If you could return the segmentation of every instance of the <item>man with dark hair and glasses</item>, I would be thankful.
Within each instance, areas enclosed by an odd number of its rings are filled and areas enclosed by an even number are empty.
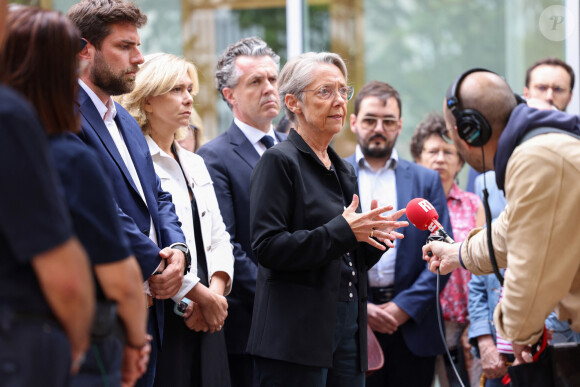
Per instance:
[[[524,96],[526,99],[533,98],[537,98],[548,102],[559,110],[564,111],[571,100],[575,79],[575,75],[573,69],[565,62],[560,59],[552,57],[548,57],[537,61],[527,69],[524,90]]]
[[[385,366],[367,378],[367,386],[400,386],[404,385],[430,387],[433,378],[436,355],[445,351],[437,332],[436,303],[440,301],[435,297],[436,279],[427,269],[422,261],[421,247],[430,233],[411,227],[401,229],[405,239],[397,240],[394,248],[389,249],[375,266],[369,270],[368,277],[370,289],[367,313],[369,324],[377,336],[385,355]],[[412,198],[421,197],[427,199],[434,205],[439,215],[439,220],[447,231],[451,229],[445,194],[438,173],[400,158],[394,147],[402,130],[401,101],[399,92],[385,82],[373,81],[364,85],[355,98],[354,111],[350,118],[351,131],[356,134],[358,144],[355,153],[347,159],[353,165],[358,176],[361,206],[364,213],[370,209],[371,199],[377,198],[379,207],[390,203],[395,209],[404,207]],[[446,275],[442,280],[441,289],[448,280]]]

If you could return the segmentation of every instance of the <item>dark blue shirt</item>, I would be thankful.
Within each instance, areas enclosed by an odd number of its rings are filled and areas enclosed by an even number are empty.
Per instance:
[[[68,133],[49,137],[50,155],[60,178],[61,186],[61,194],[68,208],[73,223],[74,231],[85,249],[93,265],[108,263],[124,259],[131,254],[127,238],[121,226],[118,214],[109,183],[95,153],[77,137],[72,134]],[[98,294],[99,298],[103,298],[103,294]]]
[[[27,102],[15,92],[6,87],[0,86],[0,180],[2,187],[0,191],[0,302],[13,306],[16,311],[46,313],[49,309],[30,263],[36,255],[51,249],[67,241],[72,235],[72,227],[64,204],[58,194],[57,187],[57,179],[47,153],[47,140],[36,114]]]

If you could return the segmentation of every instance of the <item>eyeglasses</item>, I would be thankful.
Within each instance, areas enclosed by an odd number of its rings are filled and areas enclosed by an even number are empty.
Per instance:
[[[382,122],[382,129],[387,132],[394,132],[398,130],[399,123],[398,119],[392,117],[386,118],[380,118],[376,117],[366,116],[361,119],[360,123],[362,128],[366,130],[371,130],[375,129],[379,120]]]
[[[554,85],[539,84],[534,86],[534,89],[538,92],[542,94],[543,94],[547,93],[549,89],[551,89],[553,94],[556,95],[562,95],[569,92],[571,90],[570,89]]]
[[[436,158],[441,153],[443,153],[443,157],[446,159],[453,158],[451,157],[457,156],[457,153],[449,150],[436,148],[431,148],[429,149],[423,149],[423,152],[427,154],[428,157],[432,158]]]
[[[306,92],[314,92],[318,97],[322,99],[327,100],[336,95],[337,89],[332,87],[326,86],[321,87],[321,88],[313,90],[303,90]],[[354,91],[354,87],[350,86],[347,86],[338,88],[338,93],[344,100],[349,101],[353,97]]]
[[[80,38],[80,47],[79,52],[82,51],[87,44],[89,42],[84,38]]]

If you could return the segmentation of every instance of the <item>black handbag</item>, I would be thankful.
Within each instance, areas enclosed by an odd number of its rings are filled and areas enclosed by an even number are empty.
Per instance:
[[[560,343],[552,346],[548,346],[542,351],[534,362],[513,366],[508,368],[508,373],[511,379],[511,386],[516,387],[524,386],[529,387],[539,386],[546,387],[555,387],[580,386],[580,344],[576,343]]]

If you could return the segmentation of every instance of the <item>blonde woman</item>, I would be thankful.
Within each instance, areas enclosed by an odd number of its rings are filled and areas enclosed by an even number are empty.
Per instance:
[[[229,375],[225,345],[222,329],[227,313],[227,302],[224,296],[228,294],[231,288],[233,275],[233,262],[232,247],[221,216],[210,176],[201,157],[183,149],[175,140],[179,130],[189,124],[193,106],[193,99],[198,90],[198,77],[194,65],[181,58],[168,54],[155,54],[147,56],[136,78],[136,86],[132,92],[121,97],[119,101],[138,121],[146,138],[154,165],[163,189],[170,193],[192,254],[197,253],[197,265],[192,264],[192,270],[184,279],[184,284],[176,298],[166,301],[164,338],[156,369],[155,385],[188,386],[229,386]],[[183,297],[188,306],[179,300]]]

